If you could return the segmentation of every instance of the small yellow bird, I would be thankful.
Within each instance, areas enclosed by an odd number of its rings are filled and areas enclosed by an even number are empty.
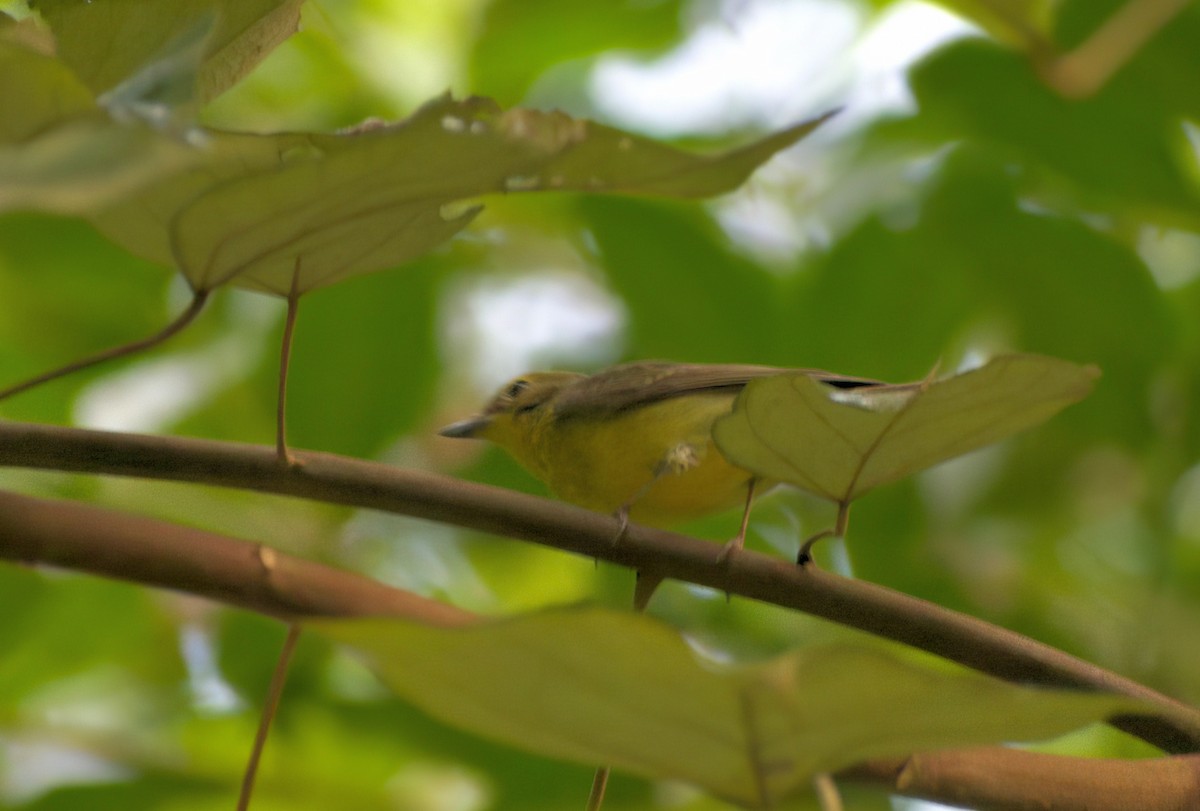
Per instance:
[[[441,436],[483,438],[502,447],[561,499],[599,512],[614,513],[624,522],[629,519],[656,526],[670,526],[745,503],[741,533],[726,548],[741,548],[752,496],[774,485],[728,463],[712,442],[713,422],[731,411],[736,396],[751,379],[783,374],[806,374],[831,385],[844,388],[878,385],[877,381],[814,370],[745,365],[636,362],[612,367],[592,375],[556,371],[527,373],[505,384],[478,415],[441,429]]]

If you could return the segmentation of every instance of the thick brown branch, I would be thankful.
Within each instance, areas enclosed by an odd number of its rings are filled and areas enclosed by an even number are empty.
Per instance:
[[[611,544],[617,524],[613,518],[546,499],[434,475],[320,453],[297,452],[301,467],[280,467],[272,448],[204,440],[110,433],[28,424],[0,424],[0,465],[5,465],[195,482],[267,492],[398,513],[527,540],[657,575],[679,579],[805,612],[917,647],[1009,681],[1102,689],[1153,702],[1160,714],[1115,719],[1113,724],[1170,752],[1200,751],[1200,711],[1141,685],[1023,636],[942,607],[862,581],[850,580],[810,566],[803,567],[747,550],[720,562],[714,545],[677,534],[631,525],[619,545]]]
[[[288,620],[300,617],[385,615],[407,617],[438,625],[464,624],[474,618],[468,612],[380,584],[372,579],[283,554],[271,548],[173,524],[69,502],[49,501],[0,492],[0,559],[53,565],[146,585],[183,591]]]
[[[921,754],[897,761],[873,761],[841,772],[838,778],[879,785],[899,794],[988,811],[1162,811],[1197,811],[1200,807],[1200,754],[1147,760],[1087,759],[993,747],[986,747]]]

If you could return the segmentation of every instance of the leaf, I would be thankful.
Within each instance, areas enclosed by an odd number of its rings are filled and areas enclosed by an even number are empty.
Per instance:
[[[1005,51],[986,41],[962,40],[939,49],[911,70],[911,83],[920,111],[913,123],[943,143],[965,141],[979,144],[1028,170],[1021,173],[1043,181],[1051,177],[1083,201],[1083,206],[1109,208],[1120,214],[1193,230],[1200,228],[1200,190],[1195,181],[1194,156],[1179,128],[1178,96],[1155,85],[1116,80],[1092,98],[1067,102],[1039,80],[1022,55]]]
[[[20,145],[0,145],[0,209],[35,209],[57,213],[82,214],[132,193],[164,172],[171,171],[190,160],[186,146],[144,126],[119,124],[98,114],[62,123]]]
[[[169,3],[148,3],[143,0],[106,0],[94,3],[77,0],[35,0],[31,5],[47,20],[57,39],[60,56],[97,96],[115,87],[162,56],[163,43],[171,43],[207,16],[216,13],[215,25],[206,43],[196,82],[196,94],[201,103],[212,99],[241,79],[277,45],[297,30],[301,0],[175,0]]]
[[[88,112],[94,105],[89,92],[59,60],[32,47],[27,47],[19,35],[37,36],[41,31],[27,21],[8,25],[4,29],[6,36],[0,40],[0,108],[5,112],[0,118],[0,145],[20,141],[34,136],[40,131],[65,117]]]
[[[649,777],[685,780],[742,805],[761,808],[807,783],[815,773],[834,770],[862,760],[924,750],[1051,737],[1119,712],[1131,711],[1132,701],[1120,697],[1018,687],[979,675],[916,664],[875,648],[845,643],[808,647],[762,663],[727,668],[701,658],[675,630],[643,616],[591,608],[548,612],[456,629],[432,628],[401,620],[322,621],[312,625],[319,633],[356,649],[391,689],[439,719],[533,752],[586,764],[606,764]]]
[[[15,39],[0,41],[0,109],[7,111],[0,119],[0,210],[24,208],[72,214],[85,213],[135,191],[165,173],[172,173],[191,160],[191,150],[185,143],[136,121],[118,121],[96,106],[88,92],[59,60],[27,48]],[[19,29],[32,36],[38,34],[37,28],[16,23],[5,30],[12,35]]]
[[[554,190],[598,191],[700,197],[734,189],[754,168],[819,125],[824,117],[789,128],[742,148],[711,156],[693,155],[653,141],[560,113],[518,109],[503,111],[487,98],[456,100],[444,96],[425,105],[409,119],[392,125],[371,125],[338,134],[257,136],[213,133],[204,164],[168,180],[137,199],[97,217],[97,226],[136,253],[161,260],[171,257],[195,289],[208,290],[229,283],[287,296],[296,272],[300,293],[409,261],[450,238],[469,223],[479,208],[464,206],[452,211],[447,206],[485,194]]]
[[[841,390],[819,383],[804,375],[784,375],[752,381],[736,400],[733,413],[717,421],[713,437],[720,451],[733,463],[767,479],[785,482],[840,503],[848,503],[874,488],[1035,426],[1090,393],[1098,369],[1034,354],[997,357],[983,367],[945,379],[909,386]]]
[[[780,283],[730,248],[728,237],[705,211],[693,205],[617,197],[586,196],[577,202],[609,287],[619,295],[629,316],[626,332],[627,352],[636,357],[661,357],[702,362],[756,362],[789,365],[789,343],[780,340],[775,327],[784,319],[780,317]],[[713,329],[718,324],[737,325],[737,329]]]
[[[1035,53],[1050,46],[1048,33],[1055,9],[1052,0],[939,0],[939,4],[976,24],[993,36],[1009,45]]]
[[[607,51],[656,50],[665,49],[677,41],[681,33],[683,15],[680,0],[661,0],[651,3],[629,3],[622,0],[601,0],[585,3],[563,3],[556,0],[498,0],[487,4],[481,13],[478,36],[470,52],[468,85],[480,92],[506,101],[524,98],[531,83],[548,70],[569,60],[578,60]]]
[[[266,136],[244,133],[206,132],[196,148],[189,164],[149,185],[130,198],[111,205],[97,207],[88,217],[97,229],[131,253],[166,266],[176,266],[176,261],[171,242],[172,222],[179,212],[209,190],[225,182],[276,166],[312,149],[305,134]]]

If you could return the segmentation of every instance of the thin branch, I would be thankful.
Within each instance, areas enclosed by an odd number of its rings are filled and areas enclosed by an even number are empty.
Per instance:
[[[600,767],[595,772],[587,803],[585,807],[586,811],[600,811],[602,806],[611,772],[610,767]]]
[[[1044,81],[1065,98],[1080,99],[1094,95],[1123,67],[1165,26],[1190,4],[1193,0],[1128,0],[1125,4],[1119,9],[1086,40],[1070,52],[1048,62],[1042,70]]]
[[[137,353],[161,344],[189,325],[201,312],[209,294],[208,291],[196,290],[187,308],[164,328],[153,335],[102,351],[41,374],[0,390],[0,401],[43,384],[107,361]]]
[[[260,716],[260,720],[244,774],[237,804],[237,811],[247,811],[251,799],[260,761],[272,722],[276,714],[292,657],[301,632],[300,626],[294,623],[290,625],[274,669],[266,698]]]
[[[0,559],[49,564],[152,586],[174,588],[292,621],[307,616],[396,616],[446,627],[479,621],[474,614],[363,578],[265,548],[261,545],[92,506],[0,493]],[[906,796],[950,802],[990,811],[1044,811],[1048,806],[1063,811],[1127,811],[1195,811],[1200,793],[1200,754],[1127,761],[1089,759],[1027,753],[999,747],[984,747],[865,762],[837,773],[837,779],[877,785]]]
[[[836,782],[830,774],[823,772],[817,774],[813,780],[813,789],[822,811],[843,811],[844,807]]]
[[[0,423],[0,465],[194,482],[279,494],[396,513],[531,541],[660,576],[665,576],[801,611],[917,647],[1008,681],[1104,690],[1138,698],[1154,704],[1158,714],[1120,717],[1112,724],[1171,753],[1200,751],[1200,711],[1140,684],[1024,636],[943,607],[863,581],[846,579],[813,566],[798,567],[790,562],[747,550],[718,563],[715,545],[677,534],[631,524],[620,544],[612,544],[617,519],[555,501],[437,475],[321,453],[297,451],[301,468],[279,466],[273,448],[186,438],[122,434],[19,423]]]

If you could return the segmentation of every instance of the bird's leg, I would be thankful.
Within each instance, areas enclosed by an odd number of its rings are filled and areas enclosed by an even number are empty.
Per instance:
[[[670,449],[653,470],[651,478],[640,487],[637,491],[618,507],[613,516],[619,521],[618,531],[611,542],[613,546],[618,545],[627,532],[629,524],[629,514],[633,506],[665,475],[682,473],[699,465],[700,459],[694,446],[686,443],[682,443]]]
[[[732,552],[743,550],[757,479],[751,478],[747,485],[747,494],[742,518],[739,530],[736,536],[724,545],[717,557],[717,562],[722,563],[726,561]]]

